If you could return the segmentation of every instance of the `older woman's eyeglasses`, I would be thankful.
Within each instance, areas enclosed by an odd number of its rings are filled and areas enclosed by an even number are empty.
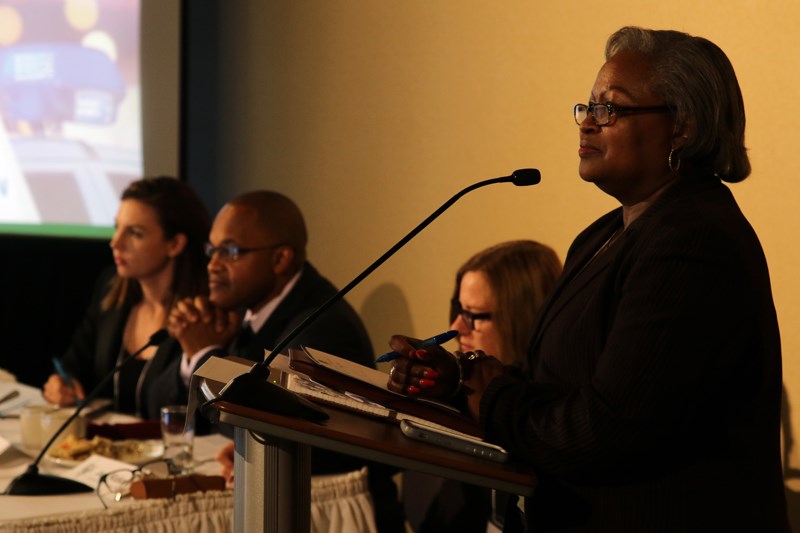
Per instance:
[[[492,320],[492,313],[488,312],[478,313],[474,313],[464,309],[458,303],[454,304],[456,316],[460,316],[471,332],[475,330],[475,320]]]
[[[574,117],[576,124],[581,125],[586,119],[591,114],[593,123],[598,126],[605,126],[611,124],[615,118],[623,114],[635,114],[646,113],[667,112],[672,109],[667,105],[653,106],[620,106],[609,103],[597,103],[589,102],[589,105],[581,104],[574,105]]]
[[[234,262],[238,260],[240,256],[254,251],[269,250],[285,245],[285,243],[280,243],[257,247],[242,247],[232,244],[225,244],[215,247],[209,243],[205,243],[204,250],[206,255],[210,260],[216,253],[219,260]]]

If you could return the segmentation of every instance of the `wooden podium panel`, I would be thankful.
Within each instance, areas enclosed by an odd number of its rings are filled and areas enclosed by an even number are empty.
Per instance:
[[[537,483],[532,471],[510,463],[502,464],[411,439],[403,435],[398,424],[331,407],[323,407],[330,417],[326,422],[315,422],[262,411],[224,401],[213,404],[221,422],[234,426],[235,459],[234,526],[236,531],[302,532],[310,530],[310,448],[315,447],[364,458],[373,461],[524,496],[531,496]],[[220,383],[207,382],[208,388],[217,392]]]
[[[502,464],[411,439],[403,435],[398,425],[333,408],[323,408],[331,416],[328,421],[318,423],[255,410],[222,401],[215,405],[220,413],[220,422],[247,429],[263,435],[267,435],[363,458],[405,469],[409,469],[524,496],[531,496],[536,484],[536,478],[532,471],[527,471],[512,463]]]

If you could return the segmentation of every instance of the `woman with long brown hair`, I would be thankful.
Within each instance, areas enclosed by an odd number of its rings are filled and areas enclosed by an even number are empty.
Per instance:
[[[172,303],[183,297],[208,293],[206,260],[203,249],[210,227],[210,216],[199,198],[186,183],[171,177],[154,177],[135,181],[124,191],[115,221],[115,231],[110,243],[116,269],[100,278],[87,312],[62,360],[72,383],[67,382],[57,374],[52,374],[44,387],[45,398],[52,403],[62,406],[71,405],[82,399],[124,356],[142,348],[155,331],[165,326]],[[157,347],[150,347],[123,367],[109,388],[100,394],[114,399],[116,411],[145,415],[149,387],[155,378],[172,360],[180,356],[179,346],[172,341]]]

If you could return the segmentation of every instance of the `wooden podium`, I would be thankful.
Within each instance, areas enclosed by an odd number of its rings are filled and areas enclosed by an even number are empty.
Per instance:
[[[511,464],[503,464],[406,438],[396,424],[334,408],[325,408],[331,419],[321,423],[265,412],[223,401],[212,405],[219,415],[219,421],[233,426],[235,451],[234,528],[237,532],[263,531],[268,532],[310,532],[310,455],[312,446],[359,457],[405,469],[412,470],[525,496],[532,495],[537,479],[532,472]],[[220,383],[207,382],[207,391],[219,391]]]

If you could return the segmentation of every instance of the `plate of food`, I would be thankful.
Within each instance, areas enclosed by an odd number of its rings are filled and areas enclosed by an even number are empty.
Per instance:
[[[59,444],[52,447],[45,456],[47,460],[61,466],[70,467],[75,466],[93,454],[100,455],[131,464],[140,465],[163,456],[164,447],[161,440],[112,440],[97,436],[92,439],[77,438],[71,435]]]

